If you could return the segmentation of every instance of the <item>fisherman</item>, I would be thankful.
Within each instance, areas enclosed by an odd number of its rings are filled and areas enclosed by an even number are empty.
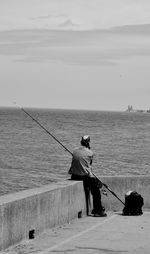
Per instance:
[[[92,214],[96,217],[103,217],[107,216],[101,202],[101,195],[100,188],[102,187],[102,183],[98,180],[92,172],[92,171],[93,152],[90,148],[90,136],[86,135],[82,137],[81,141],[81,145],[82,146],[77,149],[75,149],[73,153],[72,158],[71,166],[68,172],[71,176],[71,180],[82,180],[84,184],[85,192],[87,194],[89,189],[90,193],[91,192],[93,200],[93,207]]]

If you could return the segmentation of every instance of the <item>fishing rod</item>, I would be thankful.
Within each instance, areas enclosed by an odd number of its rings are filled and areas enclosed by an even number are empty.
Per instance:
[[[102,184],[107,190],[111,193],[124,205],[126,204],[112,191],[105,183],[101,182],[101,181],[93,172],[93,174]]]
[[[69,153],[72,155],[74,154],[64,145],[49,131],[38,121],[27,111],[22,107],[19,107],[20,111],[21,110],[27,115],[35,122],[48,134],[57,142]],[[107,185],[102,182],[101,181],[94,173],[93,174],[96,178],[97,180],[101,182],[104,187],[111,193],[124,205],[126,204],[111,190]]]
[[[110,192],[124,205],[126,204],[112,191],[106,184],[102,183],[105,188],[108,188],[106,189],[110,191],[108,192]]]

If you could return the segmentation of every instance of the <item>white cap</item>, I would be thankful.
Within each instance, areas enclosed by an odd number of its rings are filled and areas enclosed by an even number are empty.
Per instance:
[[[90,142],[90,136],[89,135],[85,135],[82,137],[82,141],[85,142]]]

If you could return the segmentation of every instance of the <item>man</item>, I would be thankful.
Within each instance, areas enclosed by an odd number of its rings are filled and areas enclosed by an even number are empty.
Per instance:
[[[68,173],[71,174],[71,179],[74,180],[83,180],[86,195],[88,193],[88,189],[91,193],[93,198],[93,208],[92,213],[97,217],[103,217],[108,215],[104,212],[105,210],[101,203],[101,195],[100,188],[102,185],[99,188],[100,181],[93,175],[92,170],[93,153],[91,149],[90,148],[90,136],[86,135],[82,137],[81,142],[81,147],[75,150],[74,149],[71,166]]]

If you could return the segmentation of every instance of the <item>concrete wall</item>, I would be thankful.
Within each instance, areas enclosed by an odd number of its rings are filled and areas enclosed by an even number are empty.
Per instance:
[[[35,236],[40,233],[49,228],[54,227],[60,224],[66,223],[77,217],[81,210],[83,215],[86,214],[85,196],[82,182],[72,181],[67,180],[55,184],[51,184],[40,188],[23,191],[16,193],[3,196],[0,197],[0,251],[10,246],[18,243],[24,239],[29,239],[29,231],[35,230]],[[102,182],[104,183],[124,202],[125,193],[130,190],[135,190],[141,194],[144,198],[144,209],[150,209],[150,176],[125,177],[119,176],[117,177],[101,177]],[[117,211],[124,209],[122,203],[107,190],[108,195],[106,196],[102,195],[102,202],[107,210]]]
[[[29,239],[29,231],[35,229],[35,236],[41,232],[49,228],[54,227],[57,225],[69,222],[71,220],[78,217],[78,214],[81,210],[83,214],[86,214],[85,196],[82,182],[77,182],[66,180],[68,181],[61,182],[54,184],[35,189],[23,191],[16,193],[7,195],[0,197],[0,250],[6,249],[6,248],[19,242],[24,239]]]

